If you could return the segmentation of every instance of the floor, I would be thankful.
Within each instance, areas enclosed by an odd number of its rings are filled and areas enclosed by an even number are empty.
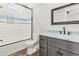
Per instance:
[[[22,50],[9,55],[8,56],[29,56],[29,55],[27,55],[27,49],[24,49]],[[40,56],[40,55],[39,51],[34,52],[32,55],[30,55],[31,56],[36,56]]]

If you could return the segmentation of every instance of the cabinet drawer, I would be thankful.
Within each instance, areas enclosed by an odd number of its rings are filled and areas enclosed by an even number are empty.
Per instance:
[[[41,40],[46,43],[47,43],[47,37],[43,36],[40,35],[40,40]]]
[[[56,39],[54,38],[49,38],[48,40],[48,44],[51,45],[61,48],[68,51],[72,52],[76,54],[79,54],[79,44],[68,41]]]
[[[54,38],[48,38],[48,44],[51,45],[61,48],[64,48],[66,44],[66,42],[65,41]]]
[[[73,45],[68,41],[63,40],[54,38],[49,38],[48,40],[48,44],[51,45],[58,47],[63,49],[68,50],[70,49],[71,51],[72,47],[71,45]],[[73,44],[74,44],[74,43],[73,42]]]
[[[47,55],[47,44],[43,43],[45,42],[40,41],[40,50],[41,56],[42,54]]]

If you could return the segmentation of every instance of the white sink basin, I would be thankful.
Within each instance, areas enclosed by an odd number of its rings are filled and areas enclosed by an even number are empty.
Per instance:
[[[65,35],[61,34],[49,33],[44,33],[41,35],[49,36],[50,37],[54,37],[58,38],[67,39],[73,37],[70,35]]]

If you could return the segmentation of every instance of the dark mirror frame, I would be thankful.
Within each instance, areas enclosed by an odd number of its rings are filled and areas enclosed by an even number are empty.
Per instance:
[[[62,6],[52,9],[51,10],[51,25],[58,25],[71,24],[79,24],[79,20],[73,21],[60,22],[54,22],[54,20],[53,22],[54,18],[53,14],[54,16],[54,11],[60,9],[70,6],[77,4],[79,4],[79,3],[72,3]]]

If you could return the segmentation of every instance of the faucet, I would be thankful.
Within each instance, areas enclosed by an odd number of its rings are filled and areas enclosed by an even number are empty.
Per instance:
[[[63,31],[59,31],[61,35],[62,34],[66,34],[66,30],[64,26],[63,28]]]
[[[66,34],[66,31],[64,26],[63,29],[63,34]]]
[[[63,31],[59,31],[61,35],[62,34],[68,34],[69,35],[73,32],[68,32],[66,33],[66,31],[65,27],[63,27]]]

